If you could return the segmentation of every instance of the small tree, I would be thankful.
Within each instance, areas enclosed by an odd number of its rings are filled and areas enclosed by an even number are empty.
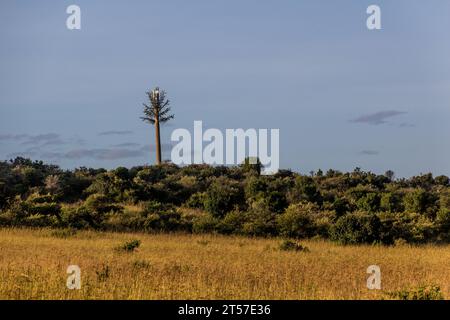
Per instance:
[[[154,89],[146,93],[150,102],[150,106],[143,102],[144,108],[144,116],[140,118],[145,122],[149,122],[155,126],[156,144],[156,162],[158,165],[161,164],[161,154],[160,131],[160,124],[167,122],[169,120],[174,118],[174,115],[170,113],[171,108],[170,108],[168,99],[166,99],[166,92],[157,87]]]

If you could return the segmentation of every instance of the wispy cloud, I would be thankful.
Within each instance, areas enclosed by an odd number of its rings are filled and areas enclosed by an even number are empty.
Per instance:
[[[53,133],[47,133],[45,134],[32,135],[28,134],[0,134],[0,141],[21,141],[21,145],[34,145],[32,146],[41,145],[61,145],[67,143],[62,140],[59,134]]]
[[[410,128],[415,127],[415,125],[410,123],[403,123],[399,124],[399,127],[402,128]]]
[[[137,147],[141,144],[130,142],[127,142],[123,143],[112,145],[112,147],[123,148]]]
[[[28,137],[30,135],[24,134],[0,134],[0,141],[6,141],[11,140],[15,141],[23,139]]]
[[[369,155],[373,156],[374,155],[378,155],[379,153],[379,151],[373,150],[363,150],[358,153],[361,155]]]
[[[48,152],[41,155],[43,158],[52,159],[67,159],[71,160],[78,159],[89,158],[99,160],[112,160],[130,158],[136,158],[145,156],[145,152],[140,149],[109,148],[99,148],[97,149],[76,149],[68,151],[63,153],[59,152]]]
[[[388,111],[382,111],[370,114],[362,115],[354,119],[350,120],[350,122],[357,123],[364,123],[372,125],[380,125],[388,122],[387,119],[396,116],[407,113],[403,111],[390,110],[386,110]]]
[[[108,131],[100,132],[99,134],[100,136],[113,135],[126,135],[134,133],[132,132],[134,131],[126,130],[121,131],[119,130],[110,130],[112,131]]]
[[[23,142],[22,141],[22,145],[37,145],[42,144],[43,146],[54,145],[62,145],[66,143],[60,137],[60,135],[54,133],[51,133],[47,134],[42,134],[38,135],[30,136]]]
[[[154,145],[145,145],[141,147],[140,150],[147,151],[155,152],[156,148],[156,146]],[[173,147],[171,144],[161,144],[161,150],[164,151],[168,151],[172,150],[172,146]]]

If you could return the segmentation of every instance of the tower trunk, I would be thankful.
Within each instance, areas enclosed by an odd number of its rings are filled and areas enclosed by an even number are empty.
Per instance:
[[[160,135],[160,127],[159,120],[159,116],[158,114],[155,120],[155,124],[156,148],[156,164],[159,165],[161,164],[161,154]]]

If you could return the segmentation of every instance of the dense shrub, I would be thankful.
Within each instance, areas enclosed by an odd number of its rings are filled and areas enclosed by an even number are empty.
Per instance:
[[[296,203],[304,201],[313,202],[318,204],[322,204],[322,197],[319,189],[314,181],[311,177],[303,176],[299,176],[295,179],[295,183],[289,194],[290,203]]]
[[[224,234],[243,234],[243,229],[242,231],[243,226],[247,221],[247,217],[246,213],[239,210],[234,210],[230,212],[219,222],[217,227],[219,231],[220,232]]]
[[[376,212],[379,210],[380,206],[380,195],[374,192],[369,192],[371,193],[367,193],[358,199],[357,204],[358,209],[362,211],[371,212]]]
[[[190,230],[190,225],[186,225],[184,220],[183,220],[180,212],[172,205],[163,204],[156,201],[150,201],[143,204],[144,208],[142,214],[145,218],[143,224],[144,230],[149,231],[169,231],[186,230]]]
[[[436,220],[436,226],[438,238],[438,240],[446,242],[450,242],[450,209],[444,208],[443,208],[438,212]]]
[[[306,247],[295,241],[290,240],[286,240],[282,242],[279,247],[281,251],[288,251],[305,252],[309,252],[309,249]]]
[[[305,238],[314,236],[316,233],[314,220],[314,216],[319,210],[318,206],[311,203],[301,203],[290,205],[283,214],[277,217],[277,222],[279,231],[282,236],[290,237],[295,238]]]
[[[400,290],[398,291],[388,292],[387,295],[391,298],[401,300],[444,300],[444,296],[439,286],[433,285],[424,285],[417,288]]]
[[[217,218],[208,213],[203,214],[197,217],[193,220],[192,231],[195,233],[211,233],[217,231],[218,226],[220,222],[221,221]]]
[[[381,196],[380,205],[381,210],[389,212],[401,212],[404,210],[404,206],[402,200],[402,196],[400,193],[396,192],[388,192],[386,193],[385,193]]]
[[[187,207],[191,208],[195,208],[204,209],[205,206],[204,205],[206,197],[206,193],[204,192],[199,192],[192,194],[190,198],[187,200],[186,205]]]
[[[379,219],[376,215],[363,212],[357,212],[355,213],[351,213],[341,217],[337,220],[331,231],[331,238],[343,244],[373,243],[380,240],[381,223]]]
[[[260,200],[253,203],[249,210],[246,214],[246,220],[243,224],[242,228],[242,232],[247,235],[256,236],[262,236],[275,235],[277,227],[276,222],[276,215],[270,209],[267,203],[263,200]]]
[[[392,244],[398,239],[402,239],[410,243],[421,243],[426,241],[426,239],[433,240],[435,233],[435,228],[432,222],[426,217],[416,213],[391,213],[385,212],[377,214],[381,221],[380,236],[380,241],[387,244]]]
[[[204,204],[206,210],[210,213],[215,217],[219,218],[223,218],[227,212],[231,211],[235,206],[242,205],[244,200],[242,188],[238,182],[224,177],[219,177],[214,180],[209,187],[206,192]]]
[[[141,244],[141,241],[137,239],[135,239],[127,241],[116,248],[120,251],[128,252],[132,252],[136,250]]]
[[[85,208],[90,211],[97,214],[102,215],[112,211],[121,211],[122,207],[118,205],[113,204],[110,199],[106,196],[102,194],[91,194],[86,200],[84,204]]]
[[[193,165],[182,167],[167,163],[156,166],[120,167],[114,170],[96,169],[82,167],[71,171],[63,170],[56,166],[18,157],[13,160],[0,162],[0,226],[29,227],[86,228],[117,231],[157,231],[216,232],[226,234],[244,234],[254,236],[283,236],[295,238],[316,237],[329,237],[343,243],[369,243],[378,242],[386,244],[439,242],[450,243],[450,189],[448,177],[425,174],[406,179],[395,179],[392,171],[379,175],[356,168],[353,172],[344,173],[334,170],[311,172],[308,177],[289,170],[280,170],[276,175],[260,176],[260,167],[247,163],[233,167],[223,166]]]
[[[62,226],[77,229],[97,228],[101,227],[102,221],[100,217],[83,206],[79,207],[66,207],[62,209],[61,216],[61,222]]]

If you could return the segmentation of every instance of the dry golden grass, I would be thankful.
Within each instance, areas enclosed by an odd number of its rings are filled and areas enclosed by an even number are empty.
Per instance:
[[[379,299],[387,296],[382,292],[417,287],[423,284],[435,284],[440,286],[443,294],[448,299],[450,295],[450,246],[392,247],[370,246],[341,246],[325,241],[301,241],[311,252],[287,252],[279,250],[280,239],[256,239],[208,235],[161,235],[82,232],[63,238],[56,237],[51,230],[0,229],[0,299]],[[382,291],[366,289],[367,267],[372,264],[380,265],[382,274]],[[70,290],[66,289],[67,267],[73,264],[81,267],[82,290]],[[141,239],[140,248],[131,253],[121,252],[115,249],[129,239]]]

